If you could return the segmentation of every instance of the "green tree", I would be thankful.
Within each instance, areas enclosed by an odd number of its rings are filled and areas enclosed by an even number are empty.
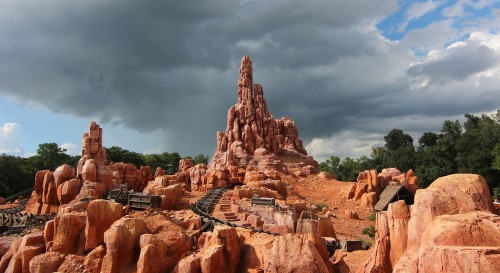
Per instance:
[[[387,167],[388,166],[387,161],[387,149],[384,147],[373,147],[372,150],[371,154],[371,158],[372,166],[378,171],[376,172],[381,172],[383,168]]]
[[[39,157],[34,158],[34,163],[35,161],[40,169],[44,169],[55,170],[59,166],[65,163],[71,159],[71,157],[65,153],[66,149],[60,147],[55,143],[44,143],[39,145],[37,151],[37,156]]]
[[[497,144],[494,148],[492,152],[492,156],[494,157],[494,160],[492,164],[492,168],[495,170],[500,170],[500,144]]]
[[[327,172],[333,175],[336,179],[340,180],[339,176],[340,176],[339,170],[340,158],[336,156],[331,156],[324,162],[320,163],[320,167],[319,165],[321,171]]]
[[[500,125],[499,121],[495,115],[491,117],[483,114],[480,118],[471,114],[464,114],[467,120],[464,124],[464,131],[456,145],[458,169],[460,173],[474,173],[482,175],[489,185],[491,190],[500,186],[500,171],[491,167],[495,163],[494,150],[500,142]]]
[[[339,165],[339,171],[338,169],[339,174],[339,178],[337,178],[337,180],[344,181],[356,181],[358,175],[360,171],[359,165],[359,161],[357,160],[351,159],[350,157],[346,157]]]
[[[195,165],[203,163],[204,164],[208,164],[208,159],[209,159],[208,155],[200,154],[199,154],[193,158],[193,161]]]
[[[443,124],[440,135],[430,132],[425,132],[419,140],[419,146],[417,147],[416,160],[416,174],[419,178],[421,187],[425,188],[436,179],[440,177],[458,172],[457,164],[455,159],[457,155],[456,145],[462,133],[462,128],[459,121],[452,121],[446,120]]]
[[[29,165],[27,160],[23,158],[10,155],[2,154],[0,157],[0,196],[5,197],[33,186],[34,176],[36,171],[33,167]]]
[[[385,147],[387,151],[387,160],[386,162],[388,167],[395,167],[404,172],[408,171],[410,169],[415,169],[415,148],[413,144],[413,138],[409,134],[405,134],[401,129],[393,129],[383,138],[386,142]]]
[[[113,162],[122,162],[129,163],[133,164],[138,168],[143,165],[146,165],[142,154],[141,154],[127,150],[117,146],[113,146],[106,149],[106,159]]]

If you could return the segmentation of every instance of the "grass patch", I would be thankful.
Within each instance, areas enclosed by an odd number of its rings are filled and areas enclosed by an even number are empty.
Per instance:
[[[311,201],[310,204],[311,206],[315,206],[320,212],[325,206],[328,210],[328,206],[329,207],[327,203],[322,201]]]
[[[374,211],[370,216],[369,219],[374,222],[376,221],[376,218],[377,212]]]

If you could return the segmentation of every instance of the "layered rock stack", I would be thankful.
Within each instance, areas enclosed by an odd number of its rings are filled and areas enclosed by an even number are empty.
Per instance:
[[[220,167],[241,166],[245,168],[252,156],[260,156],[270,154],[280,155],[282,149],[286,149],[301,154],[308,155],[298,134],[295,122],[288,118],[274,119],[272,115],[268,110],[266,102],[264,98],[263,90],[261,84],[253,84],[252,62],[249,56],[244,56],[241,62],[240,69],[240,76],[238,82],[238,100],[236,104],[229,108],[227,118],[227,126],[225,132],[217,132],[217,146],[211,167],[217,168]]]
[[[106,156],[106,151],[104,147],[102,147],[102,129],[96,122],[92,121],[90,124],[88,132],[84,133],[82,141],[82,156],[79,161],[77,167],[77,176],[84,181],[89,181],[98,182],[104,185],[108,189],[112,189],[112,171],[105,166]]]

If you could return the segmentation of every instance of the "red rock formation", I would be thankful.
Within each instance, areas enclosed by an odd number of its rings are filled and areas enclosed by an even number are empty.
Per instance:
[[[402,174],[397,168],[387,168],[382,170],[378,175],[376,170],[364,171],[359,173],[355,190],[354,195],[350,193],[344,193],[348,200],[351,196],[356,200],[360,200],[363,205],[373,208],[377,201],[380,194],[390,182],[400,184],[407,188],[410,192],[415,193],[418,188],[419,190],[418,179],[411,168],[406,174]]]
[[[186,171],[194,166],[194,164],[193,159],[189,158],[184,158],[179,161],[179,171],[182,172]]]
[[[92,121],[89,126],[89,132],[84,133],[82,141],[82,156],[77,165],[77,173],[78,177],[84,180],[101,183],[108,189],[112,189],[112,173],[110,169],[105,166],[106,156],[106,151],[102,144],[102,129],[96,122]]]
[[[124,268],[137,260],[140,248],[139,243],[139,239],[141,235],[149,232],[144,221],[143,220],[129,217],[124,217],[112,224],[112,226],[104,233],[104,239],[107,250],[102,263],[101,272],[106,273],[115,273],[119,272]]]
[[[123,214],[123,206],[122,204],[109,201],[105,200],[92,200],[89,204],[87,210],[87,220],[85,230],[85,236],[86,240],[85,245],[85,250],[91,250],[104,243],[104,234],[114,222],[121,218]]]
[[[89,272],[101,272],[101,267],[103,259],[106,253],[106,249],[105,246],[101,245],[92,250],[86,257],[84,263],[83,262],[84,269],[88,271]]]
[[[154,175],[154,178],[156,178],[156,177],[165,175],[165,171],[160,167],[157,167]]]
[[[57,252],[49,252],[36,256],[30,261],[29,266],[29,273],[38,273],[57,272],[59,267],[64,261],[64,255]]]
[[[2,258],[0,262],[0,272],[13,273],[25,273],[29,272],[29,264],[32,259],[36,256],[45,252],[45,246],[43,243],[43,235],[40,233],[33,233],[24,236],[21,240],[17,241]]]
[[[403,201],[390,204],[387,213],[378,213],[376,225],[377,237],[373,251],[369,259],[358,272],[498,272],[500,268],[500,261],[499,257],[500,249],[500,216],[491,213],[491,206],[490,195],[487,184],[481,176],[469,174],[457,174],[440,178],[435,181],[426,189],[417,191],[414,204],[409,213]]]
[[[84,237],[83,229],[85,225],[84,216],[72,213],[67,213],[56,217],[55,221],[54,236],[52,242],[52,250],[65,254],[75,253],[79,250],[83,253],[83,247],[81,244],[82,239],[84,240],[83,235]]]
[[[203,177],[205,176],[207,168],[206,164],[199,164],[190,170],[191,189],[197,191],[199,190],[203,183]]]
[[[69,180],[64,182],[64,183],[59,185],[57,189],[57,196],[58,200],[61,205],[66,204],[70,202],[75,199],[75,198],[78,194],[80,190],[80,185],[81,183],[79,179],[74,178],[74,179]]]
[[[218,169],[223,167],[228,168],[235,165],[245,167],[253,156],[261,156],[269,154],[279,155],[282,149],[287,149],[304,155],[308,155],[299,137],[295,123],[289,118],[274,119],[267,107],[261,84],[253,84],[252,63],[249,56],[244,56],[241,62],[240,69],[240,76],[238,82],[238,102],[228,110],[226,132],[217,132],[217,145],[216,152],[210,166],[214,169]]]

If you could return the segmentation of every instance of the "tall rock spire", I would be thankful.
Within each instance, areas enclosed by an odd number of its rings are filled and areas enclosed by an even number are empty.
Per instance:
[[[234,164],[233,159],[252,157],[258,149],[260,154],[272,154],[279,155],[282,148],[297,152],[303,155],[307,155],[302,142],[299,138],[295,123],[289,118],[274,119],[272,115],[268,110],[264,96],[263,87],[259,84],[253,84],[252,62],[249,56],[247,55],[242,58],[240,69],[240,75],[238,81],[238,100],[236,104],[228,109],[226,132],[217,132],[217,147],[213,162],[220,161],[218,164],[228,166]]]
[[[245,55],[242,59],[240,66],[240,74],[238,82],[238,102],[242,102],[244,100],[250,100],[252,95],[253,76],[252,73],[252,62],[249,55]]]

